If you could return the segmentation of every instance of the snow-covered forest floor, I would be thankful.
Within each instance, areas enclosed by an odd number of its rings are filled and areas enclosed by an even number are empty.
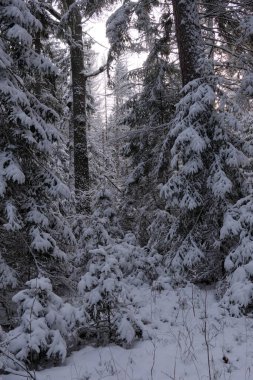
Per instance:
[[[74,353],[60,366],[39,371],[35,374],[37,380],[100,380],[104,379],[119,380],[202,380],[206,379],[243,380],[253,379],[253,319],[249,317],[233,318],[227,315],[217,302],[214,290],[210,289],[200,290],[191,284],[182,289],[174,290],[170,288],[160,291],[152,289],[147,286],[137,289],[133,289],[133,311],[135,315],[145,326],[145,335],[130,348],[113,345],[98,347],[87,346]],[[1,380],[15,380],[22,379],[19,375],[3,375]]]

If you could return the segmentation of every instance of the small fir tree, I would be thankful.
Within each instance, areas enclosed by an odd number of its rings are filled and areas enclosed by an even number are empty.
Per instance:
[[[21,291],[14,296],[13,301],[18,305],[18,326],[9,332],[7,337],[8,347],[8,351],[14,355],[21,362],[34,368],[46,361],[63,362],[67,354],[67,343],[71,341],[72,335],[81,315],[78,315],[78,310],[66,303],[53,292],[51,283],[48,278],[41,277],[30,280],[26,283],[27,289]]]
[[[104,189],[97,193],[96,201],[94,205],[94,212],[91,217],[91,223],[87,230],[89,234],[85,235],[86,243],[85,251],[87,259],[85,269],[85,273],[82,277],[78,285],[79,292],[83,297],[84,308],[90,316],[90,328],[95,332],[97,343],[113,341],[125,342],[130,344],[141,330],[141,324],[134,319],[131,313],[131,301],[128,295],[128,284],[138,283],[139,285],[144,282],[145,255],[144,251],[136,245],[136,239],[130,234],[124,236],[118,222],[118,219],[112,205],[112,196],[108,190]]]

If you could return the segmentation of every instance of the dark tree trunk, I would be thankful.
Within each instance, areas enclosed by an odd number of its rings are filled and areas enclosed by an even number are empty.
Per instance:
[[[82,192],[89,191],[89,167],[87,143],[87,129],[86,106],[86,79],[84,73],[84,51],[82,37],[82,20],[80,11],[77,5],[73,5],[75,0],[67,0],[66,2],[69,9],[71,9],[69,26],[71,30],[70,53],[71,59],[72,83],[73,101],[72,111],[73,113],[72,121],[74,145],[74,164],[75,190],[76,198],[79,199]],[[88,199],[84,204],[78,204],[77,206],[79,210],[89,209]]]
[[[201,64],[200,60],[204,57],[204,42],[202,38],[197,5],[195,0],[186,0],[182,1],[176,0],[172,0],[173,6],[177,42],[178,46],[181,72],[183,85],[186,85],[190,81],[200,77],[201,76],[200,69]]]

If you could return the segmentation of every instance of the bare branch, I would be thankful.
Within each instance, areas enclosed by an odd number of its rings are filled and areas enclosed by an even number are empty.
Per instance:
[[[85,79],[96,76],[105,71],[107,67],[107,63],[106,63],[95,71],[91,73],[83,73],[85,78]]]

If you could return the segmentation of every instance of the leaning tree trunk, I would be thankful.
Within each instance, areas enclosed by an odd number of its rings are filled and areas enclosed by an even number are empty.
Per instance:
[[[186,85],[188,82],[201,76],[200,68],[202,59],[204,55],[204,42],[202,37],[196,0],[186,0],[182,1],[176,0],[172,0],[173,7],[177,42],[178,46],[180,65],[183,85]]]
[[[71,31],[70,50],[71,63],[73,102],[72,117],[72,121],[74,149],[74,165],[75,189],[76,199],[79,200],[77,204],[77,210],[82,211],[89,209],[89,202],[87,197],[85,202],[81,200],[80,195],[89,190],[89,165],[87,143],[87,129],[86,106],[86,78],[84,72],[84,51],[82,37],[82,20],[80,11],[74,0],[67,0],[66,2],[70,13],[69,26]]]

